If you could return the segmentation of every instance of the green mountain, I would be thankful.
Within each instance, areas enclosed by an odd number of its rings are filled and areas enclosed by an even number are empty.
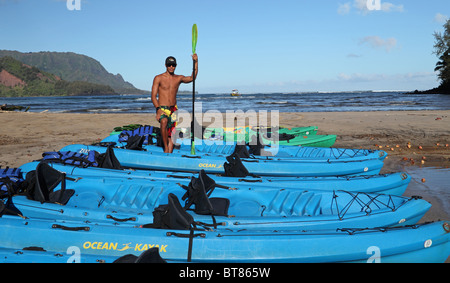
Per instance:
[[[146,92],[136,88],[130,83],[124,80],[120,74],[114,75],[110,73],[96,60],[90,57],[83,55],[70,52],[36,52],[24,53],[16,51],[0,50],[0,57],[9,56],[26,64],[38,68],[42,71],[57,75],[64,80],[70,82],[79,81],[111,86],[117,93],[130,93],[137,94]]]
[[[58,76],[41,70],[37,68],[23,63],[11,57],[8,56],[0,58],[0,96],[51,96],[74,95],[110,94],[116,94],[114,90],[109,86],[79,81],[70,82],[63,80]]]

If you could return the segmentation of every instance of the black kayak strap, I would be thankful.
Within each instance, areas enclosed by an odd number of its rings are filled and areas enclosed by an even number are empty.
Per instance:
[[[169,236],[173,236],[185,238],[189,238],[188,252],[187,257],[187,262],[191,262],[192,260],[192,259],[193,239],[196,237],[204,237],[207,235],[203,233],[198,234],[194,234],[194,231],[195,229],[192,225],[189,230],[189,234],[178,233],[174,232],[167,232],[166,235]]]

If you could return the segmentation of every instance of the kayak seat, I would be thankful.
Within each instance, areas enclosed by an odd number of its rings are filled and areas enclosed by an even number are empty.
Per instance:
[[[180,203],[178,199],[174,194],[170,193],[168,196],[168,204],[158,206],[153,212],[153,223],[147,224],[140,226],[143,228],[172,229],[179,230],[189,230],[194,224],[194,220],[192,216],[184,210]]]
[[[251,175],[244,165],[243,164],[239,156],[235,153],[231,155],[226,157],[227,162],[225,162],[223,166],[225,172],[225,176],[230,177],[245,177]]]
[[[153,247],[143,252],[141,255],[137,256],[132,254],[128,254],[121,257],[113,261],[115,262],[112,263],[168,263],[160,256],[159,252],[159,248],[155,247]]]
[[[213,208],[212,213],[207,213],[209,214],[219,216],[226,216],[228,215],[228,211],[230,204],[230,200],[225,198],[209,198],[209,200]]]
[[[223,198],[209,198],[209,197],[215,188],[216,184],[214,180],[208,176],[204,170],[201,170],[198,178],[192,177],[191,181],[186,188],[186,192],[182,198],[185,202],[185,210],[190,209],[191,205],[195,205],[194,212],[198,214],[205,215],[227,216],[230,203],[229,199]]]
[[[182,207],[177,197],[173,194],[169,194],[168,198],[169,204],[169,213],[163,215],[163,217],[167,215],[169,216],[169,223],[168,228],[175,229],[187,230],[191,227],[194,222],[193,216],[186,212]]]
[[[65,174],[53,168],[46,163],[42,162],[37,165],[36,170],[30,172],[26,175],[26,179],[28,183],[27,194],[27,198],[38,201],[42,203],[46,202],[53,203],[58,203],[64,205],[68,202],[70,198],[74,195],[75,191],[70,189],[66,190],[66,178]],[[58,185],[60,189],[55,191]]]

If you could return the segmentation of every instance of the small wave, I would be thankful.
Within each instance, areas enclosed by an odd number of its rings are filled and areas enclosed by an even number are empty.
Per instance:
[[[202,99],[207,100],[211,100],[228,99],[236,99],[247,98],[249,97],[239,96],[235,96],[227,95],[229,96],[225,96],[209,97],[202,97]]]
[[[264,102],[257,102],[257,104],[287,104],[291,102],[285,101],[278,101],[266,102],[262,101]]]
[[[397,106],[412,105],[417,105],[418,103],[411,101],[402,101],[400,102],[389,102],[388,104],[391,106]]]
[[[104,109],[90,109],[86,111],[88,112],[121,112],[128,111],[127,109],[117,108],[108,108]]]
[[[151,101],[151,97],[147,97],[143,98],[138,98],[134,100],[136,101]]]

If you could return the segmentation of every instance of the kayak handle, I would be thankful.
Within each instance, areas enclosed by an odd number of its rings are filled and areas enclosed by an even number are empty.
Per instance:
[[[259,163],[259,160],[257,159],[241,159],[242,162],[254,162]]]
[[[165,177],[169,178],[173,178],[184,179],[191,179],[191,177],[189,176],[184,176],[172,175],[168,175]]]
[[[134,217],[126,218],[122,219],[114,217],[111,215],[107,215],[106,217],[107,219],[111,219],[118,222],[136,221],[136,218]]]
[[[52,227],[54,229],[60,229],[70,231],[89,231],[90,229],[90,227],[70,227],[57,224],[53,224]]]
[[[182,155],[182,157],[190,158],[194,158],[195,160],[195,158],[199,159],[202,157],[200,156],[194,156]]]
[[[251,183],[262,182],[262,181],[261,179],[257,180],[240,179],[237,180],[240,182],[246,182]]]

